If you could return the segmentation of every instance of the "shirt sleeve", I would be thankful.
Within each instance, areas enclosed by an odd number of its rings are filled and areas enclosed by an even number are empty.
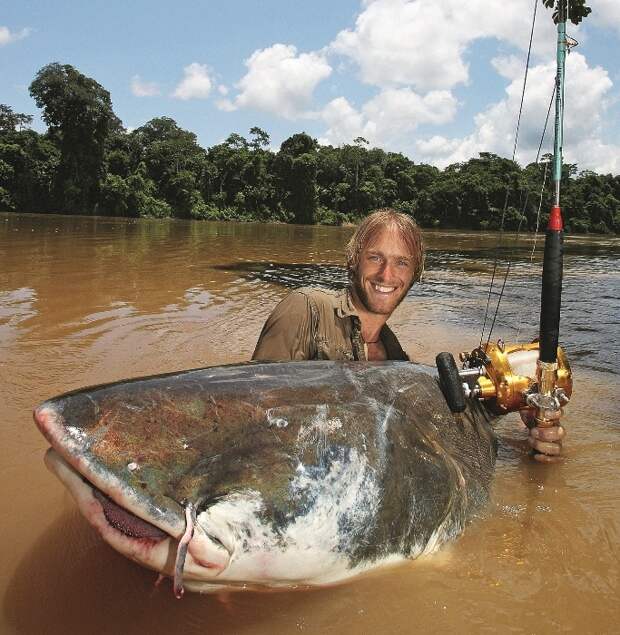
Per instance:
[[[252,357],[255,361],[289,361],[306,360],[312,358],[312,313],[308,298],[302,293],[293,291],[277,305],[265,322]]]

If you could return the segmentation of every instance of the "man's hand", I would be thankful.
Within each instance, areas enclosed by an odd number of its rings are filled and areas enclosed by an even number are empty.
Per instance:
[[[562,442],[566,434],[564,428],[558,423],[562,414],[562,410],[554,411],[548,411],[546,414],[548,420],[553,421],[553,425],[546,427],[536,427],[535,412],[531,407],[520,411],[521,418],[524,423],[529,429],[528,443],[536,452],[532,457],[539,462],[549,463],[558,462],[562,460],[561,454]]]

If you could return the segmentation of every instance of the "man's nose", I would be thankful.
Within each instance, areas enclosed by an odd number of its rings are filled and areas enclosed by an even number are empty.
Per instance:
[[[395,273],[395,268],[394,264],[389,261],[384,261],[381,266],[379,273],[382,280],[391,280]]]

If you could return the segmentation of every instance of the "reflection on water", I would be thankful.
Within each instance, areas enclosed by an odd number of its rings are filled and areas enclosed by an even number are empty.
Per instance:
[[[228,264],[215,265],[214,269],[227,272],[235,272],[248,280],[254,280],[271,283],[293,289],[305,286],[318,287],[330,289],[340,289],[347,285],[347,274],[344,266],[324,264],[307,264],[253,262],[242,261]]]
[[[458,542],[437,556],[336,588],[302,593],[242,594],[217,599],[191,595],[176,603],[167,587],[152,590],[153,575],[127,561],[102,544],[75,511],[75,506],[41,464],[45,443],[30,421],[30,409],[43,399],[66,390],[123,378],[249,359],[265,316],[290,288],[309,285],[336,288],[346,283],[343,250],[352,229],[27,215],[0,215],[0,382],[2,494],[12,510],[2,519],[3,613],[1,632],[39,633],[78,632],[250,632],[410,632],[413,620],[420,632],[471,632],[508,630],[610,632],[618,622],[620,518],[618,514],[618,374],[620,294],[620,240],[595,237],[566,238],[562,334],[576,377],[575,393],[564,418],[569,433],[565,463],[550,469],[532,464],[519,447],[524,435],[512,417],[500,424],[502,442],[489,515],[472,526]],[[431,364],[438,350],[467,350],[478,344],[490,282],[497,258],[496,285],[490,301],[494,309],[507,262],[512,268],[493,335],[509,341],[531,339],[537,333],[542,237],[532,257],[533,237],[506,237],[499,249],[497,235],[430,231],[425,233],[428,249],[426,273],[389,321],[415,360]]]

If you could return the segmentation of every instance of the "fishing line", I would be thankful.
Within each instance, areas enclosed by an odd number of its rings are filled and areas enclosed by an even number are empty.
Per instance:
[[[538,210],[537,211],[536,224],[535,229],[534,240],[530,257],[530,264],[532,264],[537,243],[537,239],[539,234],[540,216],[541,212],[543,195],[546,184],[549,162],[545,162],[545,166],[542,185],[540,194]]]
[[[526,210],[529,199],[529,189],[527,189],[525,199],[522,208],[519,223],[516,232],[515,243],[511,252],[499,297],[486,344],[488,346],[495,323],[512,263],[520,237],[520,233]],[[546,184],[548,167],[549,163],[545,161],[545,166],[536,219],[536,226],[532,251],[530,255],[530,265],[533,261],[534,253],[536,248],[537,238],[539,233],[540,217],[545,186]],[[554,100],[556,88],[556,83],[554,80],[554,84],[536,157],[535,163],[539,164],[542,149]],[[521,321],[516,330],[516,339],[519,339]]]
[[[546,186],[549,163],[551,163],[546,160],[544,169],[543,180],[540,192],[539,203],[537,213],[534,239],[529,261],[530,266],[533,264],[535,251],[537,244],[537,239],[539,234],[540,218],[544,191]],[[519,342],[521,329],[521,321],[519,321],[517,326],[515,340]]]
[[[530,257],[530,264],[532,263],[537,243],[537,239],[539,234],[540,218],[544,188],[546,183],[549,161],[545,162],[545,168],[543,182],[540,195],[536,221],[536,225],[532,250]],[[554,84],[543,131],[536,158],[536,163],[538,163],[547,129],[551,111],[555,96],[556,87],[556,83],[554,80]]]
[[[534,0],[534,6],[528,50],[526,60],[524,77],[521,98],[515,133],[515,138],[513,148],[512,161],[515,162],[517,149],[520,126],[529,70],[532,46],[537,13],[538,0]],[[505,217],[508,205],[510,186],[509,182],[506,187],[506,191],[505,198],[500,225],[500,236],[498,242],[492,275],[488,294],[479,347],[481,348],[488,317],[491,296],[493,291],[495,277],[497,270],[499,253],[501,249],[503,241]],[[498,300],[492,324],[490,328],[487,343],[488,346],[506,282],[506,278],[510,269],[510,262],[507,268],[506,274]]]
[[[519,111],[516,128],[515,135],[512,158],[513,162],[515,161],[518,144],[518,140],[523,107],[529,70],[533,38],[535,26],[538,2],[538,0],[535,0],[531,30],[527,56],[526,61],[524,77],[521,98]]]

